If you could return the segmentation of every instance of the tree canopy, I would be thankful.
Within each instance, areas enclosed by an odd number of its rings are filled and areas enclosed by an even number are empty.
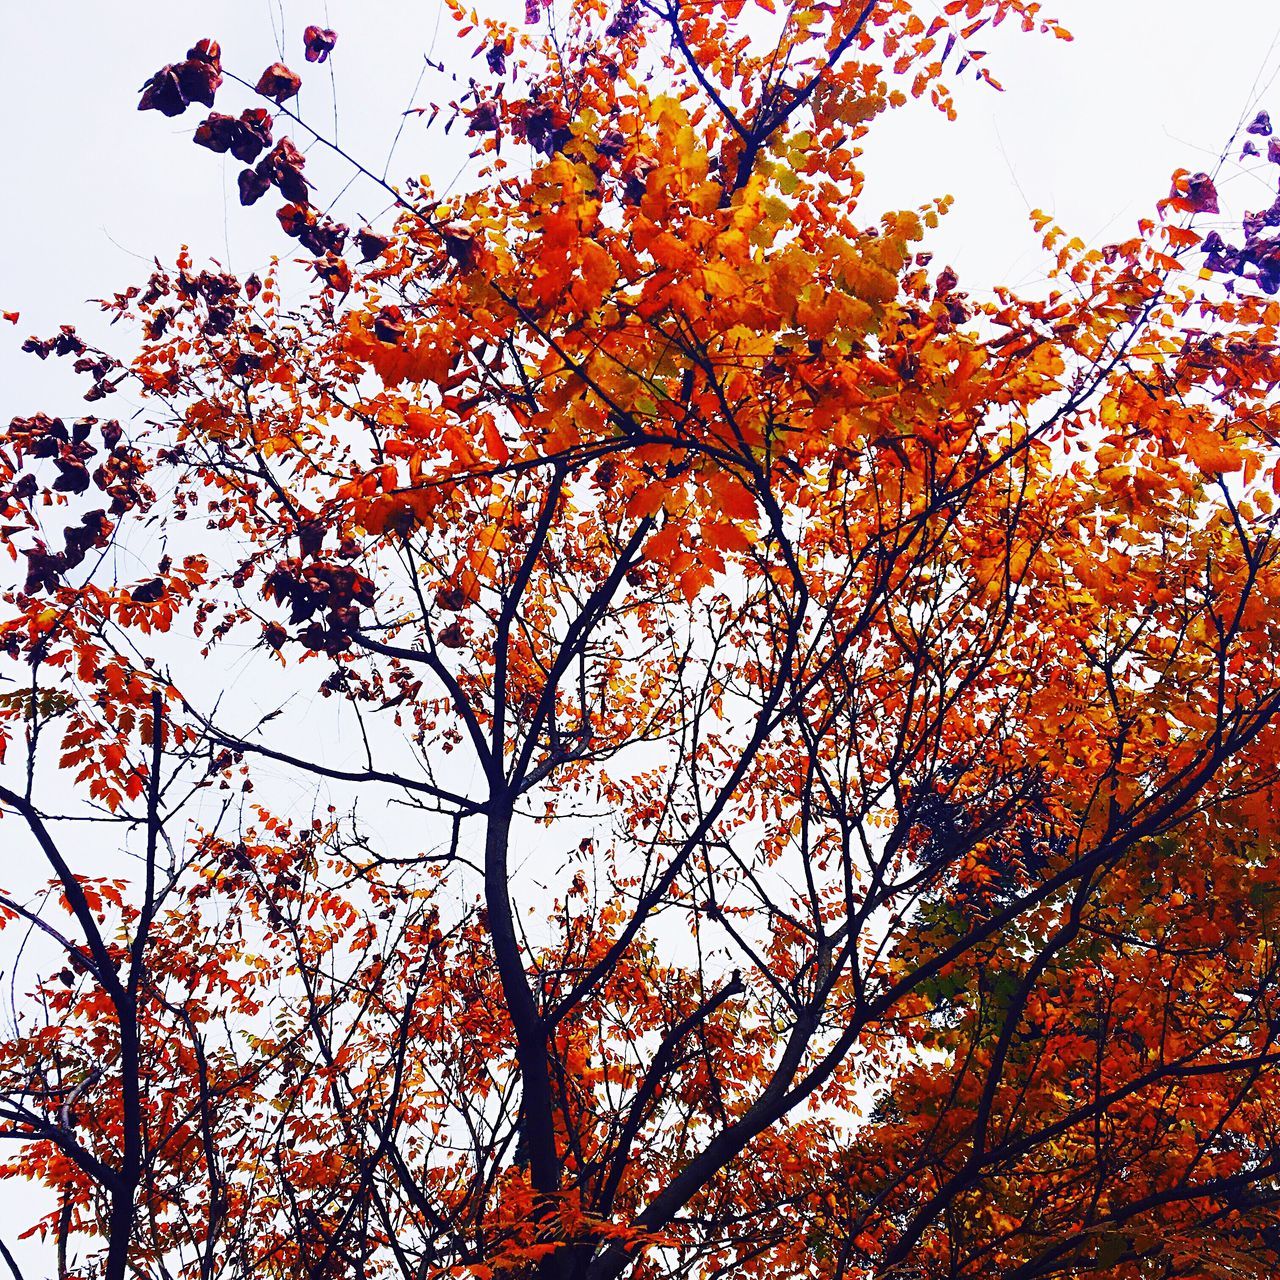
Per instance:
[[[454,192],[345,161],[389,202],[386,220],[351,232],[307,178],[307,150],[339,145],[298,111],[296,67],[230,68],[212,37],[148,79],[139,108],[193,121],[194,143],[239,160],[242,204],[268,200],[315,282],[301,305],[283,301],[296,261],[244,279],[186,255],[103,305],[134,336],[107,352],[66,327],[24,349],[75,364],[94,414],[15,417],[0,436],[0,503],[12,565],[0,614],[3,831],[47,864],[47,891],[0,895],[6,938],[27,937],[37,971],[0,1048],[0,1110],[9,1176],[41,1182],[57,1201],[38,1223],[62,1278],[633,1277],[1267,1277],[1280,1268],[1280,1093],[1277,814],[1280,204],[1222,226],[1213,174],[1180,171],[1127,240],[1089,247],[1037,213],[1051,275],[1045,288],[968,287],[928,249],[949,200],[881,214],[863,208],[862,144],[885,114],[915,96],[950,114],[956,76],[994,81],[977,40],[995,23],[1068,36],[1033,0],[871,0],[793,8],[684,0],[528,2],[524,24],[451,11],[478,54],[439,113],[474,142],[478,176]],[[305,708],[321,697],[340,710],[346,764],[308,740]],[[300,67],[342,57],[339,33],[314,25],[292,36]],[[1263,114],[1232,145],[1275,165],[1280,149]],[[270,707],[253,715],[225,684],[232,668]],[[143,408],[128,419],[101,417],[127,391]]]

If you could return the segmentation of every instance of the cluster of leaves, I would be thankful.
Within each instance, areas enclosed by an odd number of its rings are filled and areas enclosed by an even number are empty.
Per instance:
[[[253,205],[275,187],[286,202],[277,213],[283,230],[317,256],[316,271],[328,284],[345,292],[350,286],[350,270],[341,256],[350,229],[317,212],[310,200],[311,183],[304,177],[305,156],[287,136],[273,142],[273,117],[268,109],[250,106],[236,116],[213,110],[197,127],[192,141],[217,153],[229,153],[247,166],[236,179],[242,205]],[[223,80],[220,46],[215,40],[203,39],[189,51],[186,61],[161,68],[144,86],[138,109],[159,110],[169,116],[181,115],[192,102],[212,107]],[[299,94],[302,78],[281,61],[266,67],[253,87],[256,93],[281,107]],[[311,25],[304,32],[304,52],[307,62],[325,62],[337,43],[335,31]],[[366,262],[379,253],[380,237],[366,228],[359,243]]]
[[[1238,246],[1230,245],[1217,230],[1206,236],[1202,246],[1207,271],[1247,278],[1270,296],[1280,289],[1280,236],[1274,232],[1280,225],[1280,194],[1268,208],[1246,215],[1242,221],[1243,243]],[[1270,119],[1266,112],[1260,112],[1245,130],[1249,136],[1243,155],[1258,154],[1252,138],[1267,137],[1267,161],[1280,166],[1280,139],[1273,138]]]

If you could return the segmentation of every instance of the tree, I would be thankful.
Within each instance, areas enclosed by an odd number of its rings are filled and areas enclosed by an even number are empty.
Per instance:
[[[526,27],[480,22],[487,76],[449,107],[487,162],[474,188],[446,198],[421,181],[394,189],[395,226],[349,234],[313,200],[298,139],[319,138],[290,108],[301,78],[281,62],[253,82],[229,74],[212,39],[150,78],[139,105],[174,117],[244,90],[252,105],[204,117],[194,141],[243,161],[242,202],[280,193],[279,224],[308,253],[316,287],[300,309],[281,305],[283,267],[246,281],[183,259],[107,305],[140,335],[127,362],[65,330],[26,349],[73,358],[96,402],[128,383],[147,405],[131,422],[38,415],[11,422],[0,454],[9,548],[26,575],[6,593],[0,641],[21,678],[0,706],[9,761],[0,801],[51,868],[46,906],[6,895],[3,912],[52,950],[0,1061],[0,1115],[17,1145],[8,1169],[57,1191],[48,1219],[61,1275],[370,1276],[1266,1276],[1279,1264],[1274,831],[1276,742],[1277,251],[1270,210],[1203,238],[1195,215],[1217,210],[1212,177],[1185,173],[1131,240],[1092,250],[1039,217],[1056,276],[1044,296],[972,300],[922,246],[948,203],[864,220],[858,144],[907,91],[951,112],[946,65],[990,79],[970,40],[988,22],[1067,34],[1023,0],[954,0],[934,19],[903,1],[817,7],[758,22],[741,4],[578,4],[560,25],[531,0]],[[328,764],[290,724],[290,689],[335,700],[360,759]],[[257,719],[209,690],[218,662],[250,662],[280,705]],[[136,855],[135,873],[105,880],[81,868],[90,835]],[[407,816],[391,842],[368,813],[393,800]],[[331,799],[291,813],[282,778]],[[305,58],[327,59],[338,37],[311,27]]]

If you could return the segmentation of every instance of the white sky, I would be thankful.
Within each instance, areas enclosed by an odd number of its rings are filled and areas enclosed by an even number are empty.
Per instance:
[[[50,333],[65,321],[95,332],[87,300],[144,279],[153,254],[169,264],[180,243],[243,274],[292,249],[277,229],[271,198],[245,211],[234,192],[238,162],[190,145],[199,107],[175,120],[135,111],[140,84],[203,35],[219,38],[227,67],[251,79],[280,54],[305,75],[301,111],[320,128],[332,130],[336,89],[338,139],[371,168],[381,170],[405,106],[424,105],[441,92],[435,76],[412,98],[424,53],[446,54],[450,48],[440,0],[112,0],[0,0],[0,111],[5,147],[0,223],[0,309],[22,312],[17,328],[0,324],[0,420],[40,408],[74,417],[83,412],[63,371],[17,352],[25,335]],[[957,205],[932,247],[960,270],[961,286],[978,295],[996,283],[1029,285],[1043,275],[1043,260],[1026,211],[1040,206],[1089,243],[1121,238],[1166,193],[1173,168],[1212,169],[1231,132],[1264,106],[1280,121],[1280,8],[1270,0],[1045,0],[1045,9],[1076,33],[1075,43],[1017,35],[1008,22],[990,43],[989,67],[1007,90],[1002,95],[968,80],[957,93],[961,119],[952,125],[918,103],[878,124],[867,159],[866,219],[951,192]],[[410,116],[389,173],[393,180],[421,172],[445,188],[465,166],[466,143]],[[1219,180],[1225,214],[1270,204],[1280,169],[1262,164],[1245,170],[1229,160]],[[308,67],[301,57],[301,29],[311,21],[338,29],[339,45],[328,67]],[[387,204],[375,189],[357,182],[335,211],[355,226]],[[348,174],[315,151],[307,167],[322,200],[337,194]],[[29,1190],[0,1187],[0,1234],[14,1247],[10,1217],[27,1216]],[[18,1252],[31,1280],[50,1271],[48,1251],[29,1243]],[[246,93],[228,85],[218,95],[221,111],[251,104]],[[492,12],[500,0],[479,0]]]

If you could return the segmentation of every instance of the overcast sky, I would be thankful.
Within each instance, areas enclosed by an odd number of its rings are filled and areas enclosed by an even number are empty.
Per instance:
[[[0,419],[42,408],[72,416],[82,412],[56,367],[17,353],[22,339],[69,321],[93,329],[87,302],[145,277],[153,255],[168,264],[181,244],[242,274],[291,249],[278,232],[270,201],[242,210],[234,192],[238,163],[190,145],[198,110],[176,120],[136,111],[138,89],[150,73],[206,34],[220,39],[227,67],[251,79],[279,56],[306,74],[301,111],[371,167],[381,172],[406,107],[427,105],[447,88],[431,73],[416,91],[425,53],[439,57],[450,49],[441,0],[147,0],[0,0],[0,111],[6,150],[0,217],[0,309],[21,312],[18,326],[0,325]],[[959,123],[951,124],[917,103],[878,125],[867,158],[866,221],[888,207],[913,206],[948,192],[958,199],[933,248],[959,269],[963,288],[980,295],[996,283],[1031,285],[1043,275],[1043,260],[1027,212],[1038,206],[1090,243],[1120,238],[1166,193],[1173,168],[1213,169],[1231,133],[1263,107],[1280,119],[1280,9],[1270,0],[1045,0],[1045,9],[1076,33],[1075,43],[1015,35],[1008,23],[991,42],[988,64],[1006,92],[967,82],[958,89]],[[466,143],[410,116],[388,169],[393,180],[425,172],[439,190],[466,177]],[[1227,161],[1219,178],[1225,218],[1272,202],[1278,169]],[[301,56],[301,29],[311,21],[337,28],[340,43],[328,67],[306,67]],[[380,215],[387,201],[375,188],[357,181],[339,200],[336,213],[353,224]],[[350,175],[314,151],[308,169],[322,198],[336,195]],[[12,1245],[7,1219],[22,1190],[0,1189],[0,1229]],[[47,1251],[28,1247],[29,1280],[46,1275]],[[239,111],[250,98],[228,85],[218,108]]]

